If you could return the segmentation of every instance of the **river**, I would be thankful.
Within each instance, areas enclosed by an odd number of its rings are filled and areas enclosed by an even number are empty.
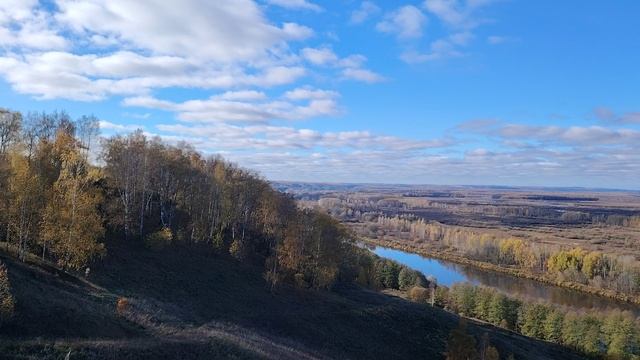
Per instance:
[[[391,259],[421,272],[426,276],[434,276],[440,285],[450,286],[457,282],[467,282],[477,285],[481,285],[493,288],[507,295],[527,300],[537,301],[541,300],[570,309],[588,311],[600,311],[612,309],[627,310],[640,317],[640,306],[608,298],[543,283],[534,280],[516,277],[506,274],[488,271],[470,266],[462,265],[448,261],[425,257],[420,255],[399,250],[376,246],[373,252],[381,257]]]

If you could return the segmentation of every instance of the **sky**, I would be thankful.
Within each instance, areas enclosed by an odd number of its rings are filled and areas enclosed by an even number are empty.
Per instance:
[[[637,30],[640,2],[633,0],[599,1],[594,0],[536,1],[513,0],[327,1],[296,0],[1,0],[0,5],[0,107],[22,112],[64,110],[74,117],[93,114],[99,118],[104,137],[139,130],[173,144],[186,141],[205,154],[219,154],[270,179],[291,181],[594,187],[640,189],[640,37]]]

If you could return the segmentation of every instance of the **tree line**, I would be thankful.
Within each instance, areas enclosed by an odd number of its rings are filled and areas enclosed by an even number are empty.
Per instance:
[[[379,195],[371,195],[363,196],[359,194],[346,193],[348,194],[333,194],[317,199],[316,204],[342,220],[361,220],[385,213],[390,214],[397,214],[413,210],[440,209],[456,214],[478,214],[485,216],[516,218],[531,218],[552,220],[566,224],[588,224],[634,228],[640,228],[640,215],[636,212],[625,211],[626,214],[609,214],[598,211],[561,210],[546,206],[524,205],[514,205],[478,204],[473,202],[432,200],[420,197],[407,197],[405,193],[402,198],[390,198]]]
[[[513,237],[506,237],[487,232],[482,232],[458,226],[446,225],[433,221],[427,221],[410,216],[399,216],[393,217],[379,216],[374,224],[376,233],[402,237],[426,247],[438,249],[453,249],[467,258],[504,266],[511,266],[537,273],[546,274],[562,282],[566,281],[589,285],[598,289],[608,289],[631,295],[640,294],[640,265],[632,256],[616,256],[598,251],[588,251],[578,247],[574,248],[561,247],[556,245],[540,244]]]
[[[274,286],[284,283],[325,290],[340,281],[370,281],[359,277],[375,273],[374,262],[365,252],[353,245],[350,233],[329,215],[311,209],[299,209],[292,197],[276,191],[257,175],[215,156],[204,156],[185,143],[171,145],[137,131],[131,134],[100,138],[98,118],[86,115],[74,120],[65,112],[19,114],[3,109],[0,113],[0,240],[8,251],[13,249],[20,259],[36,255],[69,270],[81,270],[109,253],[109,241],[119,241],[146,246],[151,251],[178,246],[211,249],[215,252],[229,254],[242,262],[263,267],[265,278]]]
[[[594,357],[606,356],[611,359],[626,359],[637,358],[640,354],[640,323],[630,312],[610,311],[602,313],[566,311],[545,303],[524,301],[509,297],[492,288],[477,286],[466,283],[457,283],[450,288],[439,286],[436,291],[436,304],[464,316],[479,319],[501,327],[515,331],[527,336],[548,341],[567,346]]]

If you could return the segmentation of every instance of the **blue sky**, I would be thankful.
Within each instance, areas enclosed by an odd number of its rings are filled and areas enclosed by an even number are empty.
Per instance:
[[[171,142],[186,141],[205,153],[218,153],[273,180],[447,184],[480,184],[640,188],[640,40],[637,33],[638,1],[577,1],[457,0],[386,1],[234,0],[138,0],[7,0],[0,2],[0,107],[25,112],[64,109],[74,117],[91,113],[100,118],[104,136],[140,129]]]

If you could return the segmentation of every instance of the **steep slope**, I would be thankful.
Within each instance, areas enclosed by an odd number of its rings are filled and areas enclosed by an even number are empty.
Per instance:
[[[282,289],[272,294],[257,269],[246,267],[224,256],[216,255],[205,256],[203,251],[171,250],[154,252],[120,244],[110,244],[110,253],[101,264],[93,269],[89,281],[65,274],[40,264],[22,264],[2,254],[0,258],[7,264],[17,303],[17,315],[11,324],[0,329],[0,359],[58,359],[71,352],[70,359],[134,359],[141,358],[170,359],[174,358],[189,359],[231,358],[242,359],[314,359],[337,358],[366,359],[442,359],[448,334],[459,322],[455,315],[390,296],[354,287],[341,287],[330,293]],[[487,331],[491,341],[504,356],[513,353],[516,359],[576,359],[581,358],[558,346],[534,340],[481,324],[471,324],[470,331],[478,338]],[[116,304],[120,298],[127,298],[118,309]]]

